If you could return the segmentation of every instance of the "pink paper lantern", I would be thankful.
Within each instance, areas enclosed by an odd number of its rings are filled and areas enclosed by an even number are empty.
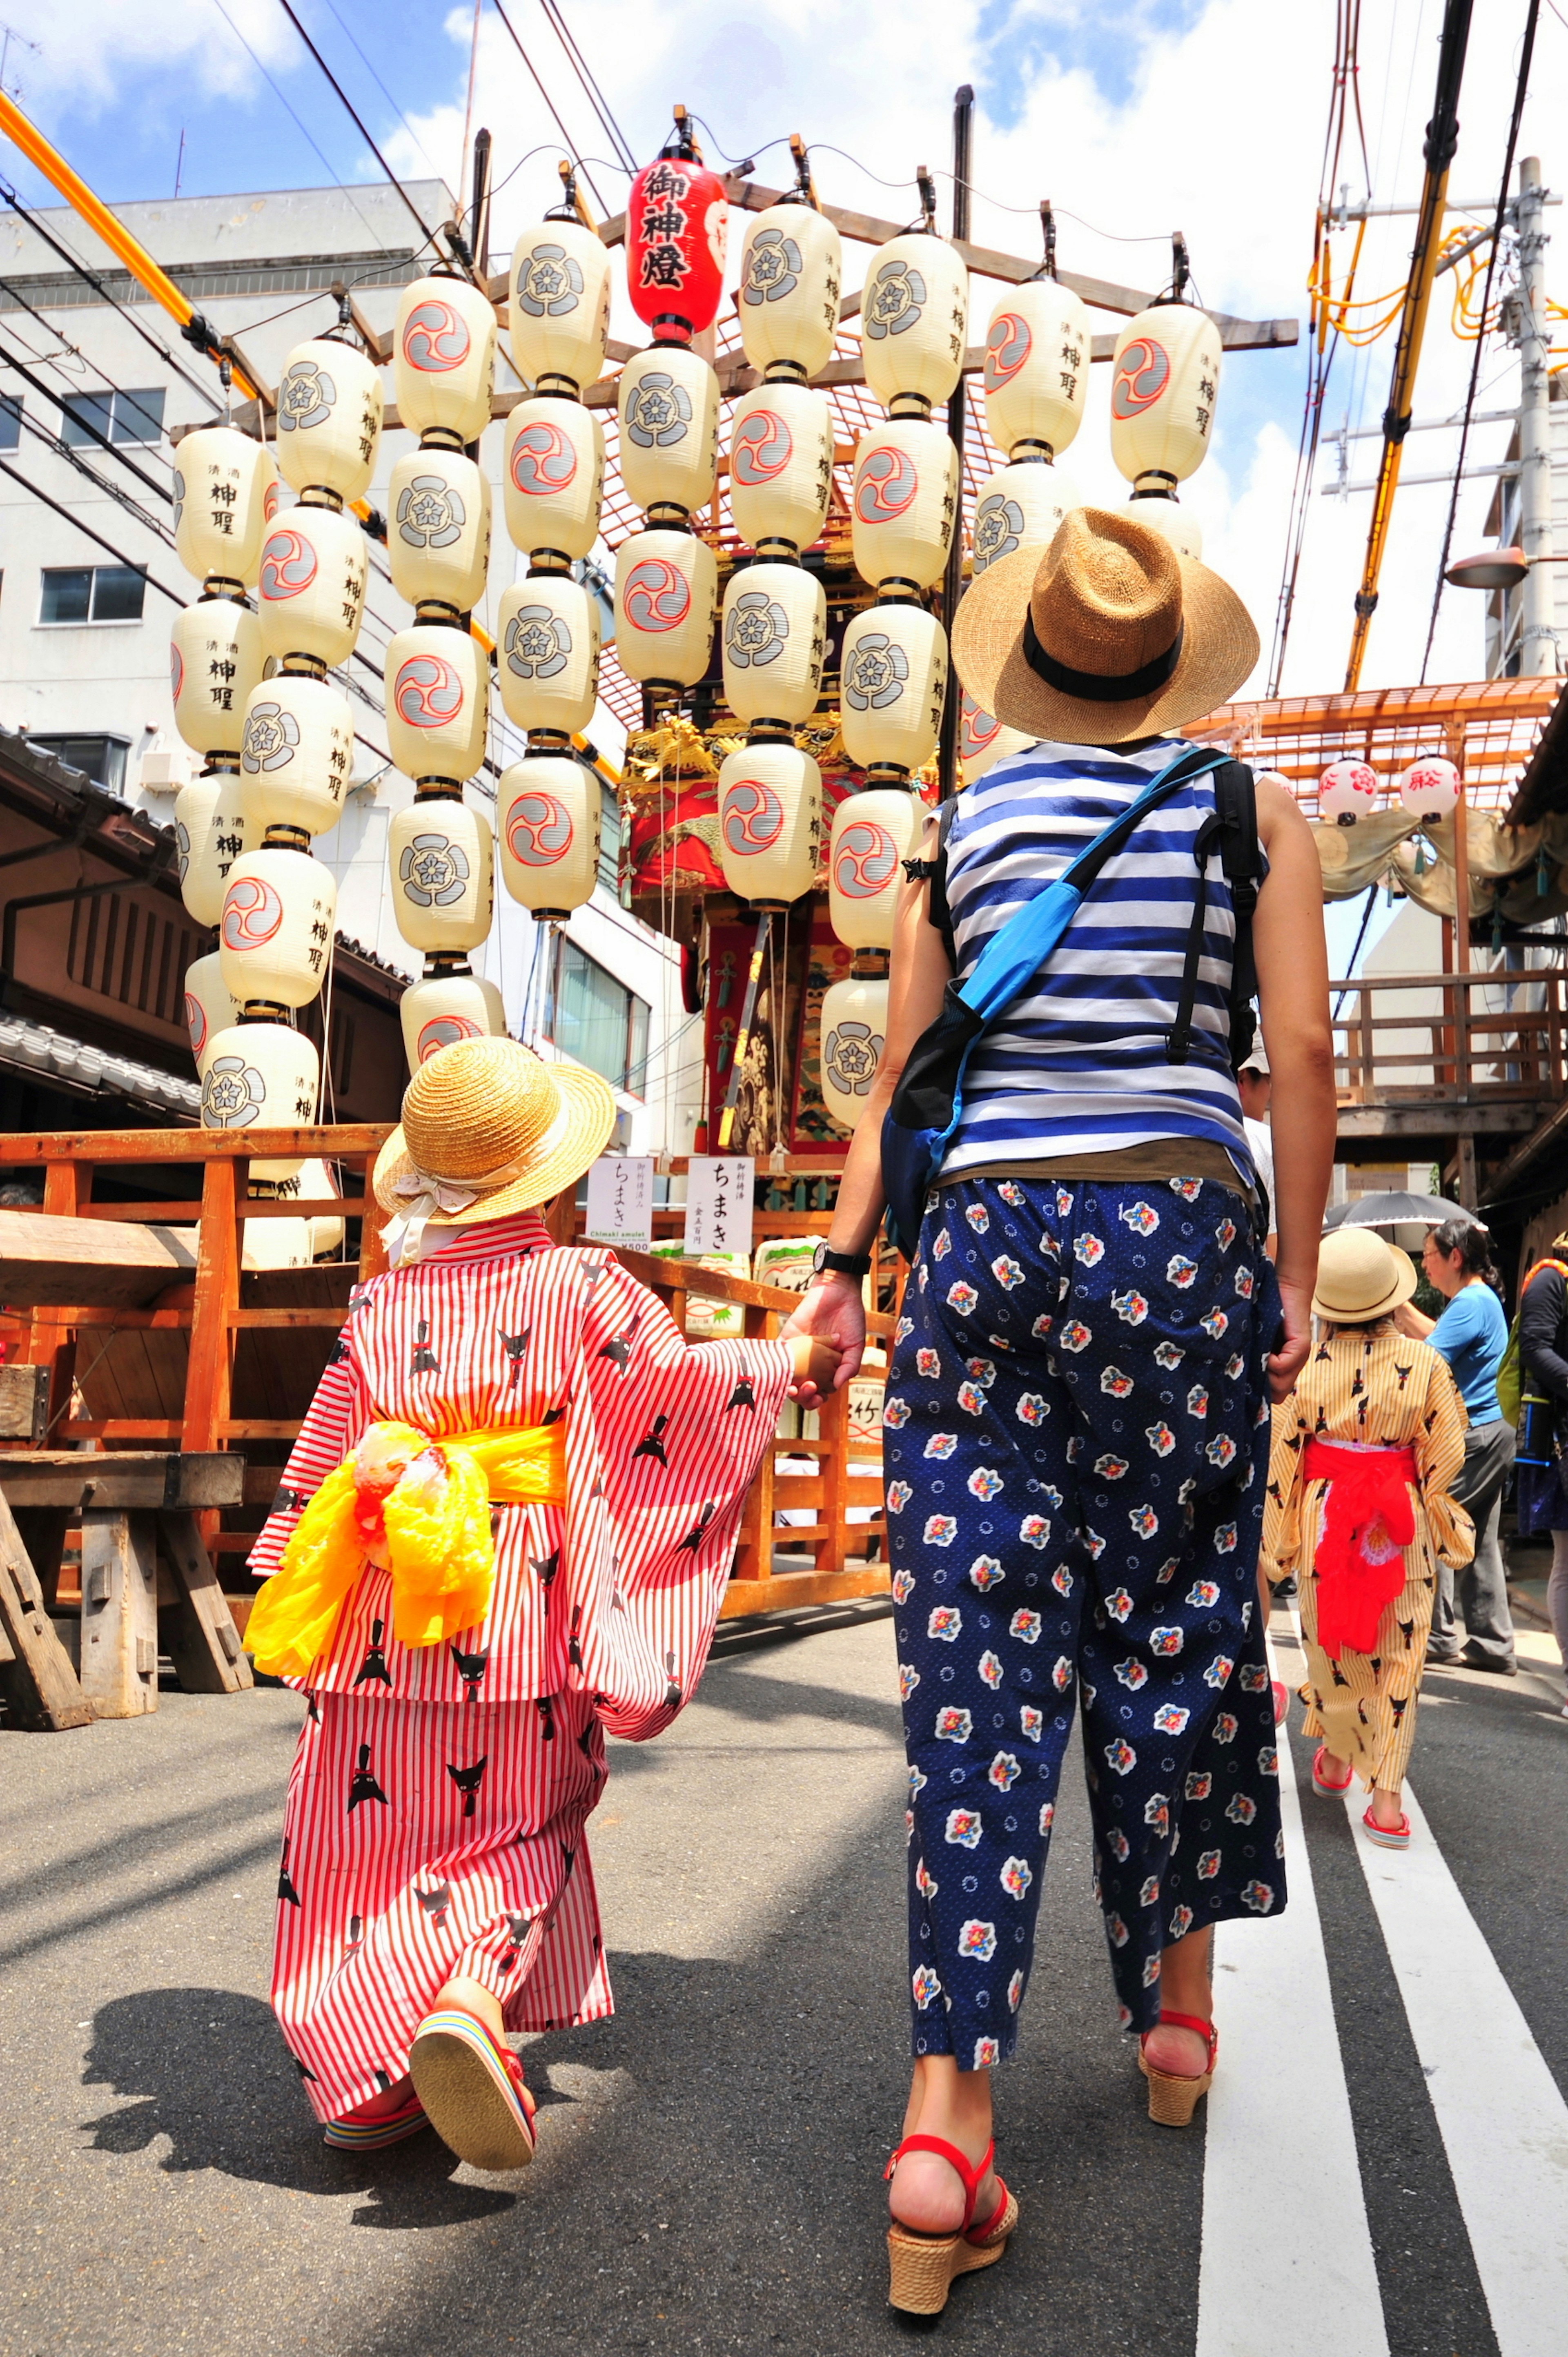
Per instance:
[[[1343,759],[1329,764],[1322,773],[1319,785],[1319,805],[1321,817],[1347,826],[1371,813],[1376,805],[1380,788],[1379,775],[1368,763]]]

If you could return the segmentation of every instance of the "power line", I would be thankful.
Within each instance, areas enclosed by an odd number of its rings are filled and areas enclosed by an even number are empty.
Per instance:
[[[576,156],[576,149],[564,123],[530,58],[500,0],[494,0],[496,13],[532,79],[571,156],[575,158],[602,212],[608,213],[609,207],[581,158]]]
[[[361,135],[389,182],[419,228],[424,242],[435,248],[437,240],[394,174],[349,97],[304,26],[291,0],[277,1]],[[215,0],[215,5],[221,6],[221,0]]]
[[[222,0],[211,0],[213,5],[310,147],[334,184],[348,197],[349,192],[331,163],[259,56],[230,15]],[[371,236],[386,251],[385,242],[358,206],[354,209]]]
[[[57,393],[9,351],[4,344],[0,344],[0,366],[9,367],[41,397],[58,408],[63,419],[68,415],[100,447],[118,462],[157,499],[167,498],[167,487],[156,481],[131,459],[121,446],[115,446],[97,425],[68,406],[68,397]],[[101,395],[77,393],[69,399],[102,399]],[[70,447],[62,442],[61,449]]]
[[[601,125],[607,132],[628,170],[635,174],[638,167],[635,156],[586,63],[555,0],[541,0],[541,5],[556,34]]]
[[[440,173],[401,108],[376,70],[375,67],[360,44],[350,27],[333,0],[326,0],[327,5],[411,139],[435,177],[439,179]]]

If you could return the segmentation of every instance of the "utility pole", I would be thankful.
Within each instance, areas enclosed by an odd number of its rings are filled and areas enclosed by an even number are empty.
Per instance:
[[[1555,626],[1553,554],[1551,393],[1547,361],[1550,335],[1547,320],[1544,257],[1548,236],[1542,225],[1544,198],[1539,158],[1521,159],[1518,204],[1518,245],[1520,274],[1517,336],[1520,358],[1520,544],[1530,568],[1521,589],[1522,621],[1519,669],[1522,676],[1555,676],[1562,668]]]

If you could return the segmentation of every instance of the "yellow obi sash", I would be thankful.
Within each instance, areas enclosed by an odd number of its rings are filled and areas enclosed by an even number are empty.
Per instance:
[[[563,1503],[565,1496],[565,1424],[530,1427],[495,1426],[435,1437],[399,1422],[378,1422],[370,1426],[354,1453],[325,1479],[306,1507],[283,1552],[280,1569],[265,1583],[252,1609],[244,1639],[259,1670],[270,1674],[305,1677],[331,1640],[339,1611],[376,1544],[386,1554],[392,1579],[393,1634],[400,1642],[417,1649],[440,1643],[483,1620],[489,1609],[495,1568],[491,1503]],[[391,1486],[371,1494],[358,1479],[367,1445],[386,1465],[403,1464]]]

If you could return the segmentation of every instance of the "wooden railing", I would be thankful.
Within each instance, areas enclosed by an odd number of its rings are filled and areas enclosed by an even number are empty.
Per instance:
[[[1369,975],[1331,984],[1337,1085],[1341,1106],[1424,1103],[1449,1098],[1507,1103],[1546,1103],[1560,1098],[1568,1085],[1568,970],[1555,968],[1408,975]]]

